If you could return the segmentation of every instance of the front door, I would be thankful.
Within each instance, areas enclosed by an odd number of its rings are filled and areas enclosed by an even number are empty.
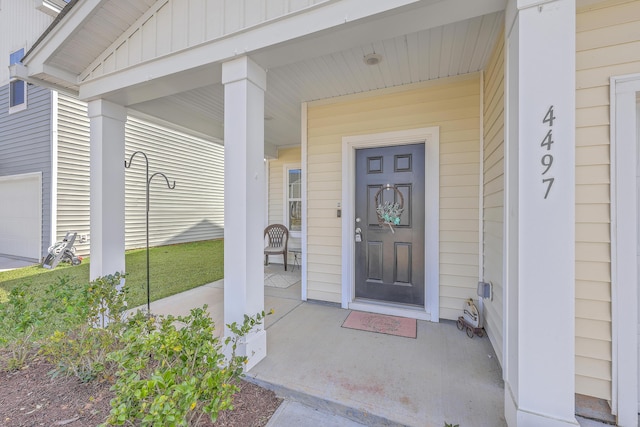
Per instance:
[[[355,298],[419,306],[424,307],[425,301],[424,243],[425,211],[425,150],[424,144],[407,145],[356,150],[356,166],[355,211],[356,215],[355,272]]]

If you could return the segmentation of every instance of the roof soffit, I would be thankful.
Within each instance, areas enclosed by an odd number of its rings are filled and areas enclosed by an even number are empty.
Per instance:
[[[225,61],[241,54],[248,54],[315,33],[344,26],[348,26],[359,20],[375,15],[413,4],[430,4],[439,0],[307,0],[308,6],[269,19],[265,18],[251,25],[241,25],[237,28],[227,31],[226,26],[232,24],[222,23],[222,29],[203,28],[198,35],[183,35],[188,31],[182,29],[202,25],[200,14],[189,15],[185,13],[177,14],[172,12],[168,17],[166,10],[171,8],[175,0],[160,0],[152,6],[90,63],[86,63],[80,74],[79,80],[85,82],[145,63],[184,53],[185,69],[201,66],[208,63]],[[198,55],[191,55],[198,62],[189,62],[189,54],[190,50],[199,50]],[[141,36],[146,25],[151,26],[150,36]],[[204,14],[213,8],[208,4],[203,10]],[[159,26],[166,27],[166,31],[156,31]],[[165,33],[170,33],[172,38],[167,38]],[[239,18],[246,21],[247,16]]]
[[[45,32],[23,59],[23,63],[30,67],[35,65],[38,68],[43,68],[43,64],[51,60],[60,50],[65,43],[76,34],[79,28],[82,28],[85,23],[106,0],[85,0],[83,1],[75,0],[69,3],[59,16]]]
[[[111,94],[122,88],[148,84],[152,80],[162,81],[177,73],[189,72],[194,79],[188,82],[189,87],[178,88],[173,92],[195,89],[194,82],[205,84],[219,83],[219,64],[240,54],[248,54],[264,68],[278,67],[331,52],[338,46],[345,48],[357,47],[366,41],[389,39],[400,35],[503,10],[505,0],[482,0],[469,7],[467,0],[450,0],[443,2],[432,0],[423,0],[405,7],[397,7],[382,14],[380,5],[368,7],[370,0],[344,0],[320,6],[283,17],[275,22],[268,22],[182,50],[149,60],[84,81],[80,90],[81,99],[90,99]],[[360,19],[352,21],[336,20],[335,16],[346,16],[352,9],[369,10],[359,14]],[[127,42],[123,39],[136,32],[130,28],[106,50],[111,51]],[[130,99],[120,99],[113,102],[139,103],[154,99],[137,96]],[[155,12],[155,7],[137,21],[136,26]],[[171,94],[160,90],[155,97],[165,96]],[[107,56],[104,52],[91,67]],[[341,5],[344,9],[324,10]],[[392,2],[384,1],[384,5],[390,8]],[[214,70],[207,75],[207,67]],[[87,68],[82,76],[89,76]],[[162,87],[169,88],[163,82]]]
[[[73,80],[65,82],[75,86],[80,83],[78,76],[86,67],[91,62],[120,36],[124,30],[129,28],[156,0],[127,0],[126,2],[109,0],[71,0],[58,17],[46,31],[22,60],[30,69],[29,75],[42,75],[44,80],[56,80],[44,74],[43,70],[47,68],[57,70],[66,75],[73,76]]]

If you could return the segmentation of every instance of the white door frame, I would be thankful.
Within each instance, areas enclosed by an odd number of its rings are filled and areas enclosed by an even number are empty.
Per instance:
[[[640,93],[640,74],[612,77],[610,82],[611,182],[611,235],[612,311],[612,411],[618,417],[618,425],[637,426],[638,398],[638,326],[637,231],[637,203],[636,196],[637,104]]]
[[[347,136],[342,138],[342,261],[342,307],[346,309],[354,309],[385,314],[398,315],[436,322],[439,322],[439,127],[430,127],[365,135]],[[355,186],[356,176],[355,165],[356,149],[415,144],[416,142],[425,144],[425,257],[424,261],[425,275],[425,309],[411,309],[383,303],[375,304],[355,302]]]

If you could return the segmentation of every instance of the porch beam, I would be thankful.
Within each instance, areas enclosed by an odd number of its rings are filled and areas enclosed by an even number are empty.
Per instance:
[[[224,325],[235,322],[242,324],[245,314],[251,316],[264,310],[264,279],[263,256],[264,245],[263,230],[265,209],[264,146],[264,92],[266,88],[266,72],[248,57],[243,56],[222,64],[222,79],[225,91],[224,102],[225,186],[224,269]],[[238,354],[249,357],[248,370],[266,356],[266,331],[262,327],[242,340],[238,348]],[[232,332],[225,325],[225,334],[229,336]]]
[[[91,255],[90,272],[90,279],[94,280],[98,277],[125,271],[125,183],[124,170],[125,148],[125,124],[127,116],[126,108],[101,99],[88,102],[88,116],[90,120],[90,251]]]
[[[506,160],[507,201],[505,210],[507,245],[506,278],[505,415],[509,426],[535,426],[554,427],[578,425],[575,416],[575,106],[575,0],[511,0],[507,16],[507,127]]]

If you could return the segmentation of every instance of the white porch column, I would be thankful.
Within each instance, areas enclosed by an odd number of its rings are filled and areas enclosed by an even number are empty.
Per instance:
[[[506,248],[505,343],[505,414],[509,426],[528,426],[543,427],[576,425],[575,412],[575,178],[575,0],[511,0],[507,12],[507,96],[506,187],[507,201],[505,215]]]
[[[224,263],[224,325],[234,322],[242,323],[245,315],[253,315],[264,310],[264,270],[263,266],[265,198],[264,151],[264,92],[266,88],[266,72],[248,57],[241,57],[222,64],[222,82],[225,87],[224,100],[225,192]],[[266,356],[266,332],[263,325],[247,337],[238,348],[238,354],[249,356],[248,370]],[[225,327],[225,335],[231,332]]]
[[[127,116],[125,107],[100,99],[88,103],[88,116],[90,120],[90,253],[91,257],[90,268],[90,279],[93,280],[98,277],[125,271],[125,184],[124,171],[125,149],[125,124]]]

